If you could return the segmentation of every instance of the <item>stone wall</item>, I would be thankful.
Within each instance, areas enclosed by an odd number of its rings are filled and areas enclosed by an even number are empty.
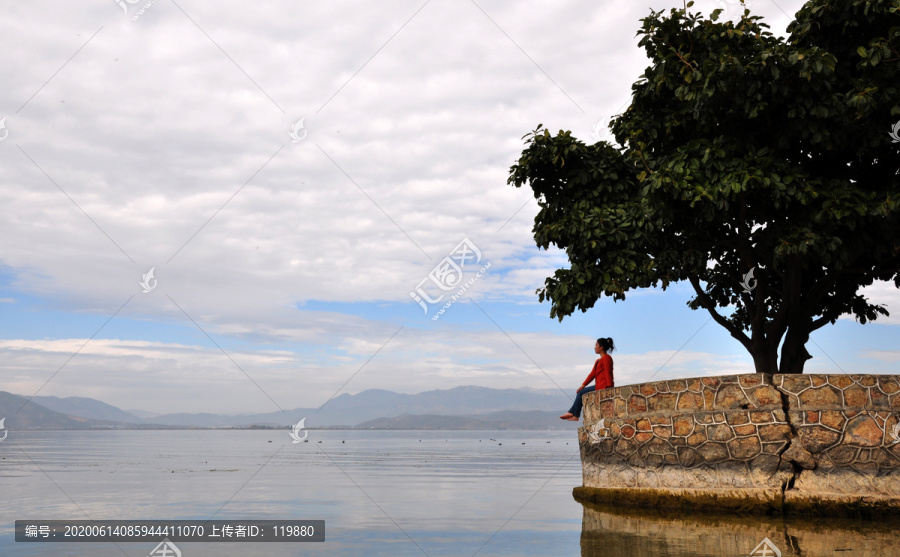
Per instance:
[[[626,499],[634,503],[754,508],[765,511],[795,510],[839,515],[851,507],[858,510],[900,509],[900,377],[868,375],[781,375],[749,374],[663,381],[595,391],[584,396],[584,426],[579,429],[584,484],[597,500]]]

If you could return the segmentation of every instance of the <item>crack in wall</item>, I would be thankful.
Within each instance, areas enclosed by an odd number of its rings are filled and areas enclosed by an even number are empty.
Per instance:
[[[792,447],[795,440],[799,441],[799,431],[791,419],[789,394],[780,387],[782,386],[774,384],[774,374],[764,374],[765,381],[775,389],[780,395],[782,410],[784,414],[785,423],[789,426],[791,434],[785,445],[777,454],[783,463],[785,459],[783,455]],[[781,502],[783,508],[786,497],[786,492],[793,489],[796,481],[800,476],[804,469],[797,463],[789,459],[785,461],[790,464],[792,471],[792,476],[782,483],[781,488]]]

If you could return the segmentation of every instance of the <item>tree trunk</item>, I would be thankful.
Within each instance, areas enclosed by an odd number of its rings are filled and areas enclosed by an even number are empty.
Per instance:
[[[779,373],[790,374],[802,374],[804,366],[807,360],[812,358],[805,346],[809,339],[809,329],[805,327],[800,327],[792,326],[789,327],[782,347],[781,360],[779,368]]]
[[[753,359],[756,373],[760,373],[771,374],[778,373],[777,356],[777,345],[772,347],[767,338],[761,339],[751,339],[751,355]]]

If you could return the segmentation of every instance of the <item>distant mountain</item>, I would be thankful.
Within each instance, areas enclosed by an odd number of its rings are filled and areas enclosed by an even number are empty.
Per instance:
[[[241,427],[266,426],[287,427],[306,417],[306,427],[422,428],[422,424],[427,424],[427,429],[553,429],[564,427],[556,416],[568,407],[572,400],[560,391],[543,392],[526,389],[495,389],[471,386],[442,390],[435,390],[414,394],[403,394],[381,389],[366,390],[355,395],[345,394],[336,397],[320,408],[301,408],[267,413],[234,415],[203,413],[178,413],[158,415],[136,411],[127,412],[98,400],[81,397],[36,397],[24,408],[30,408],[31,414],[20,413],[19,419],[26,420],[18,427],[55,429],[80,428],[114,427],[146,429],[156,427]],[[0,417],[13,415],[25,398],[0,391],[9,401],[20,400],[10,412],[0,404]]]
[[[91,429],[96,423],[89,419],[72,417],[53,411],[39,404],[33,400],[29,402],[27,398],[0,391],[0,418],[5,418],[5,429],[12,431],[30,429]]]
[[[392,418],[380,418],[357,424],[356,429],[412,429],[435,430],[447,429],[470,430],[520,430],[577,429],[571,423],[560,420],[557,413],[553,412],[532,411],[528,412],[518,411],[500,411],[475,417],[471,416],[441,415],[427,414],[423,415],[404,415]]]
[[[306,427],[350,426],[379,418],[393,418],[404,414],[417,415],[448,415],[477,416],[505,410],[526,412],[535,410],[560,413],[570,406],[572,400],[559,390],[543,393],[520,389],[496,389],[472,386],[465,386],[444,390],[435,390],[414,394],[403,394],[380,389],[365,390],[355,395],[343,394],[333,399],[320,408],[304,408],[260,414],[231,415],[209,414],[168,414],[157,416],[147,422],[183,426],[205,426],[289,425],[307,417]]]
[[[145,420],[147,419],[151,419],[161,414],[154,412],[150,412],[142,410],[129,409],[124,411]]]
[[[33,401],[49,409],[62,414],[84,418],[114,422],[143,423],[144,421],[141,417],[123,411],[118,408],[94,399],[82,397],[71,397],[61,398],[53,396],[34,396]]]

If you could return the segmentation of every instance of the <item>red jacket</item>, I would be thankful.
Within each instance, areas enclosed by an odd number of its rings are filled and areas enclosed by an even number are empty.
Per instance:
[[[613,381],[613,360],[609,354],[605,354],[597,359],[590,374],[584,382],[584,385],[588,385],[592,380],[596,380],[596,390],[600,390],[614,386]]]

